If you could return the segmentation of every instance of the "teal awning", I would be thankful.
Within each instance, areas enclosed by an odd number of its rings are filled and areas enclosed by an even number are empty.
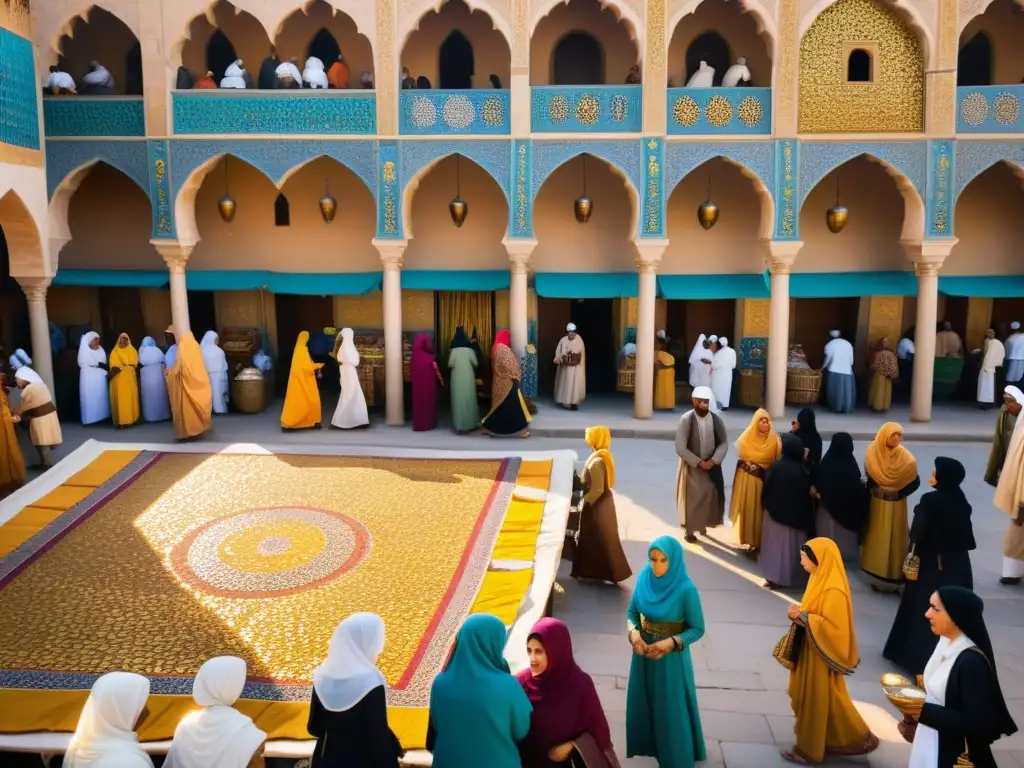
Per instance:
[[[269,288],[273,293],[308,295],[364,295],[380,289],[382,282],[381,272],[370,273],[269,273]]]
[[[638,297],[639,279],[638,274],[634,272],[623,273],[538,273],[535,278],[535,288],[538,296],[549,298],[583,299],[616,298]]]
[[[913,272],[835,272],[833,273],[792,273],[790,277],[790,298],[836,298],[866,296],[917,296],[917,280]]]
[[[266,271],[222,270],[203,271],[199,270],[187,270],[186,275],[186,283],[189,290],[219,291],[242,290],[250,290],[262,288],[268,285],[270,278],[270,273]]]
[[[689,274],[685,275],[658,275],[657,280],[660,295],[666,299],[679,300],[704,300],[754,298],[769,298],[769,291],[765,276],[761,274]]]
[[[1024,276],[1014,275],[996,275],[992,276],[939,276],[939,291],[949,296],[985,298],[1024,298]]]
[[[451,291],[476,291],[483,292],[505,290],[510,288],[510,272],[506,270],[474,271],[452,270],[403,270],[401,274],[402,288],[408,290]]]
[[[148,288],[154,289],[165,288],[169,282],[169,273],[165,270],[155,270],[149,271],[137,270],[87,270],[59,269],[52,282],[55,286],[121,287]]]

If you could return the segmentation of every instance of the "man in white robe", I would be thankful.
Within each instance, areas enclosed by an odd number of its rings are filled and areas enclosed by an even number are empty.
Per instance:
[[[722,411],[728,410],[730,403],[734,372],[737,365],[737,358],[735,350],[729,347],[727,337],[721,337],[718,342],[719,347],[712,357],[710,384],[715,400]]]
[[[44,85],[44,91],[48,94],[74,94],[76,91],[76,85],[73,78],[67,73],[60,70],[58,66],[52,65],[49,68],[49,75]]]
[[[752,78],[744,57],[740,57],[735,64],[728,68],[723,78],[722,87],[737,87],[742,83],[748,86]]]
[[[229,384],[229,371],[225,353],[219,345],[219,336],[215,331],[211,330],[206,332],[200,344],[204,365],[208,373],[210,381],[213,401],[213,413],[223,414],[228,412]]]
[[[281,63],[276,69],[276,75],[278,83],[278,87],[284,89],[302,89],[302,77],[297,65],[298,61],[296,57],[292,57],[289,61]]]
[[[852,343],[842,338],[840,330],[830,331],[831,340],[825,345],[823,369],[827,372],[825,386],[827,403],[834,412],[841,413],[853,412],[856,404],[856,383],[854,373],[854,351]]]
[[[1009,515],[1011,521],[1004,538],[1004,550],[1001,583],[1009,585],[1020,584],[1024,576],[1024,418],[1017,417],[1004,461],[999,476],[993,501],[995,506]],[[1024,394],[1016,386],[1007,386],[1004,393],[1016,404],[1024,403]]]
[[[675,448],[679,461],[676,483],[676,503],[681,525],[685,532],[685,539],[691,543],[696,541],[696,534],[706,535],[708,527],[715,527],[723,523],[725,508],[724,479],[721,466],[728,452],[728,439],[724,421],[709,409],[713,395],[709,387],[700,386],[694,389],[692,396],[692,408],[681,417],[676,433]]]
[[[689,368],[689,382],[692,388],[704,386],[710,386],[711,376],[711,366],[713,355],[709,348],[709,343],[705,334],[700,334],[688,360]]]
[[[307,59],[304,70],[302,74],[302,80],[309,88],[316,89],[328,89],[328,79],[322,61],[316,57],[312,56]]]
[[[997,368],[1002,367],[1005,357],[1004,345],[996,337],[994,329],[989,328],[986,332],[986,337],[982,362],[977,387],[977,401],[983,410],[992,406],[995,401],[995,397],[997,374]]]
[[[576,410],[586,397],[585,365],[586,363],[584,342],[577,334],[575,324],[569,323],[566,328],[567,334],[559,342],[555,351],[554,362],[558,367],[555,384],[555,403],[571,410]]]
[[[115,83],[113,77],[107,69],[96,61],[90,62],[90,70],[82,79],[82,86],[81,91],[82,95],[110,95],[115,94]]]
[[[1010,324],[1011,333],[1006,340],[1005,344],[1006,362],[1006,383],[1011,384],[1016,384],[1024,378],[1024,335],[1020,331],[1020,324],[1017,320]]]

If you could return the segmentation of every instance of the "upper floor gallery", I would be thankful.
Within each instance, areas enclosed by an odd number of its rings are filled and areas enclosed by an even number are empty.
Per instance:
[[[8,0],[29,10],[31,43],[8,39],[0,48],[0,69],[23,75],[0,81],[5,105],[36,96],[46,80],[43,114],[47,138],[294,135],[347,136],[493,136],[625,134],[714,137],[769,136],[1024,134],[1020,103],[1024,93],[1024,8],[1015,0],[542,0],[316,0],[288,0],[107,0],[103,7],[78,0]],[[35,65],[36,79],[23,77]],[[62,74],[48,80],[50,67]]]

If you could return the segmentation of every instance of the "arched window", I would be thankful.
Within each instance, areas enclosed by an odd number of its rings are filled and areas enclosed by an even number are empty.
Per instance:
[[[474,72],[474,53],[471,43],[461,31],[455,30],[449,34],[441,46],[439,54],[439,79],[438,88],[443,89],[471,89]]]
[[[728,43],[718,32],[709,31],[701,34],[693,40],[687,49],[686,56],[686,74],[684,84],[688,83],[690,79],[698,70],[702,61],[715,70],[714,85],[720,85],[727,69],[734,63]]]
[[[847,82],[873,82],[873,70],[871,54],[866,50],[862,48],[856,48],[849,52],[847,67]]]
[[[275,201],[274,208],[275,222],[275,226],[282,227],[290,226],[290,209],[288,199],[280,192]]]
[[[558,43],[553,52],[553,69],[551,81],[553,85],[594,85],[605,84],[605,71],[603,51],[597,40],[587,33],[578,31],[566,34]]]
[[[228,38],[220,29],[216,29],[211,36],[207,46],[207,68],[213,72],[214,81],[218,83],[223,79],[226,69],[238,58],[233,45]]]
[[[325,28],[321,28],[313,38],[307,50],[307,57],[315,57],[321,60],[324,64],[326,69],[329,69],[341,53],[340,47],[334,36]]]
[[[989,37],[983,32],[978,32],[960,49],[958,57],[957,86],[983,86],[992,85],[992,46]]]

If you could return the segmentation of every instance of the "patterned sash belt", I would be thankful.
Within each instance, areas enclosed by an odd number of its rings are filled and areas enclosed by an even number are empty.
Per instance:
[[[648,620],[645,616],[641,615],[641,627],[644,633],[654,637],[665,638],[675,636],[681,634],[684,630],[684,622],[653,622]]]
[[[37,418],[56,412],[56,408],[53,402],[51,401],[34,408],[28,409],[22,412],[22,415],[30,419]]]
[[[763,481],[766,476],[766,469],[760,465],[755,463],[738,460],[737,463],[737,469],[745,472],[750,475]]]
[[[876,485],[872,485],[870,488],[871,495],[880,500],[894,502],[900,500],[900,495],[899,491],[886,489]]]

